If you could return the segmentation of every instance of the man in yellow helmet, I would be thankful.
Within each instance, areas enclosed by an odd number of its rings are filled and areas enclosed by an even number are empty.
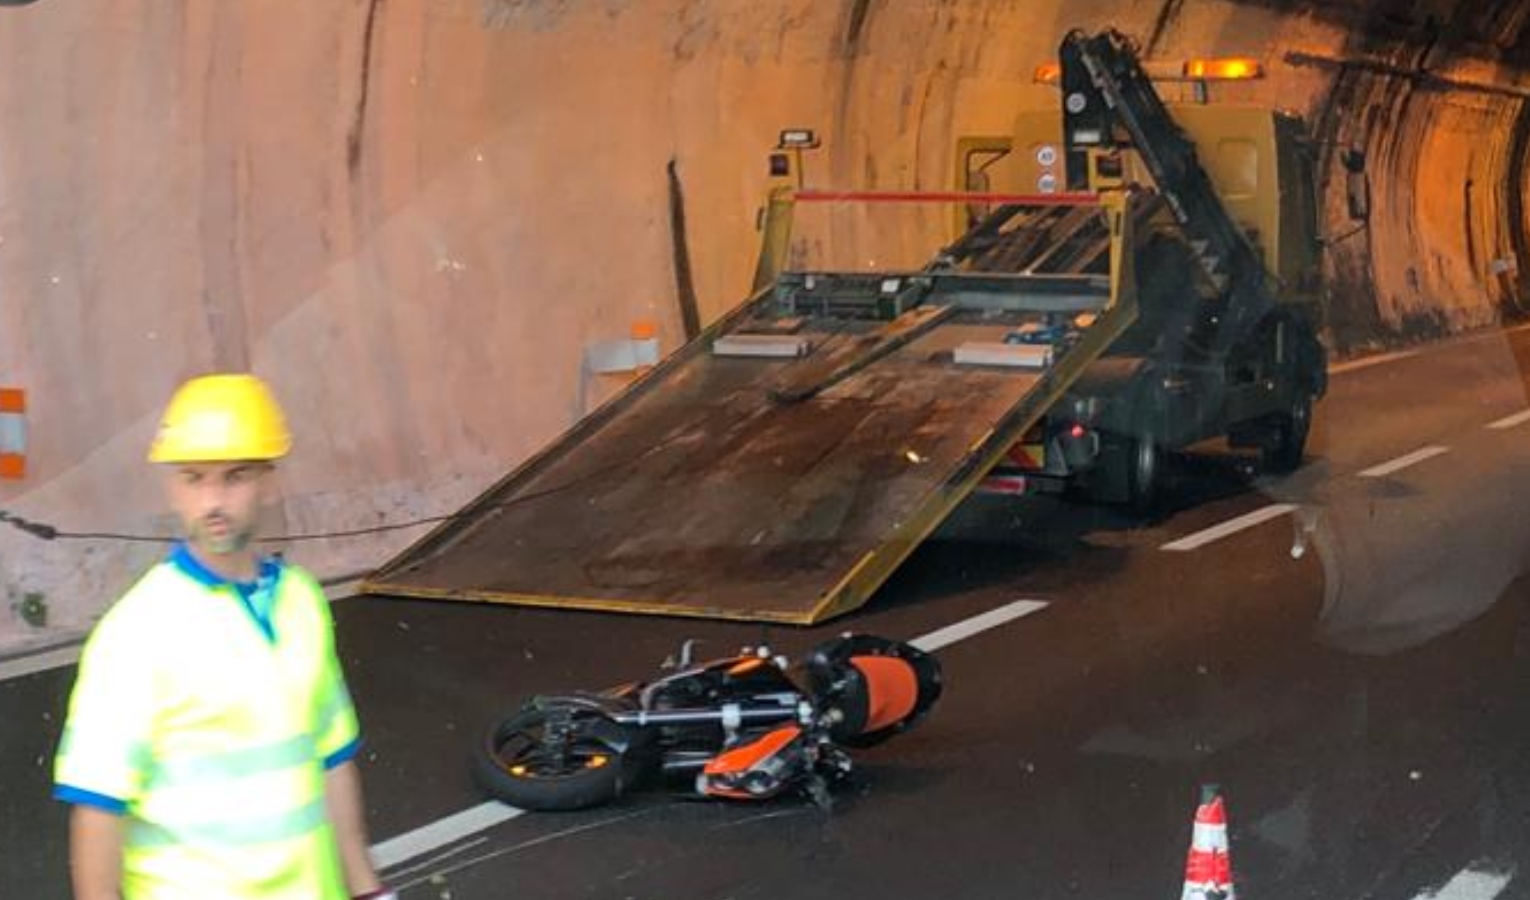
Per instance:
[[[263,383],[250,375],[214,375],[190,380],[171,399],[148,459],[165,467],[170,500],[187,537],[120,599],[96,627],[84,651],[55,768],[56,797],[71,804],[71,867],[76,900],[334,900],[393,897],[382,888],[368,856],[359,777],[354,761],[360,730],[334,649],[329,607],[315,579],[300,568],[255,551],[258,509],[272,497],[272,468],[292,444],[281,410]]]

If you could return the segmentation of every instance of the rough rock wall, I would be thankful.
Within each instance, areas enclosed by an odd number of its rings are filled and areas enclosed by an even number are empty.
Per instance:
[[[1325,153],[1334,246],[1329,317],[1334,345],[1346,349],[1491,324],[1527,296],[1512,261],[1526,259],[1525,174],[1530,117],[1519,89],[1528,3],[1022,0],[259,0],[239,3],[139,0],[87,4],[48,0],[0,13],[0,380],[27,389],[30,406],[29,478],[0,485],[0,508],[67,529],[169,535],[153,475],[140,460],[162,403],[179,379],[208,369],[250,367],[273,381],[299,431],[274,532],[303,534],[368,527],[451,511],[620,385],[583,371],[585,349],[653,319],[666,349],[681,339],[667,169],[673,164],[688,216],[688,254],[704,319],[741,299],[751,270],[765,153],[781,127],[817,127],[826,145],[809,163],[813,182],[838,186],[932,188],[949,183],[954,134],[1006,132],[1017,105],[1056,102],[1030,75],[1069,27],[1119,26],[1163,59],[1219,52],[1260,55],[1273,77],[1230,91],[1230,98],[1292,105],[1312,117]],[[40,593],[55,631],[84,627],[158,547],[114,540],[46,542],[0,529],[0,600]],[[328,576],[368,567],[420,533],[414,529],[295,545],[293,554]],[[1368,230],[1350,233],[1338,149],[1367,149],[1375,212]],[[35,632],[0,607],[0,645]]]

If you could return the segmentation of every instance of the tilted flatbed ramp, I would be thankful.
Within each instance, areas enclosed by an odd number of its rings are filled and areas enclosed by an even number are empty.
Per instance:
[[[809,624],[858,608],[974,487],[998,459],[1132,320],[1136,310],[1119,278],[1107,274],[1043,275],[928,271],[890,276],[788,275],[719,323],[369,579],[367,592],[391,595]],[[1018,354],[1016,366],[1003,363],[1007,337],[1045,317],[1080,322],[1050,354]],[[963,364],[956,359],[977,349],[998,353],[998,364]],[[1107,207],[1099,211],[1118,237],[1125,217]],[[855,317],[846,306],[884,311],[882,318]]]

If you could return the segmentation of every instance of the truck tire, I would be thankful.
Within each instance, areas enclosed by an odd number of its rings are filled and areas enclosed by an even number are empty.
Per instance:
[[[1159,512],[1163,500],[1168,448],[1166,437],[1168,432],[1167,401],[1161,386],[1163,375],[1149,367],[1139,379],[1137,389],[1133,391],[1132,421],[1124,436],[1124,452],[1121,456],[1126,494],[1126,505],[1130,512],[1139,517],[1149,517]]]
[[[1145,433],[1128,440],[1124,457],[1127,492],[1127,506],[1134,515],[1149,516],[1157,511],[1161,503],[1163,490],[1163,469],[1165,462],[1164,448],[1155,434]]]
[[[1310,432],[1313,401],[1312,395],[1303,392],[1293,403],[1289,411],[1277,415],[1271,433],[1261,448],[1261,463],[1265,471],[1280,474],[1292,473],[1301,466],[1305,453],[1306,442]]]

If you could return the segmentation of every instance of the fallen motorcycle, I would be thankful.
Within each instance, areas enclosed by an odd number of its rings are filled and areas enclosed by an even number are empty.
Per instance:
[[[663,776],[681,780],[701,796],[760,801],[798,790],[826,803],[830,785],[852,771],[849,749],[871,747],[909,729],[925,716],[941,693],[941,671],[935,658],[908,644],[867,635],[846,635],[817,647],[796,666],[764,647],[743,649],[738,655],[697,664],[691,660],[693,642],[687,642],[669,672],[651,681],[623,684],[601,692],[538,696],[490,728],[472,756],[476,780],[491,795],[511,805],[528,810],[572,810],[611,802],[630,788]]]

